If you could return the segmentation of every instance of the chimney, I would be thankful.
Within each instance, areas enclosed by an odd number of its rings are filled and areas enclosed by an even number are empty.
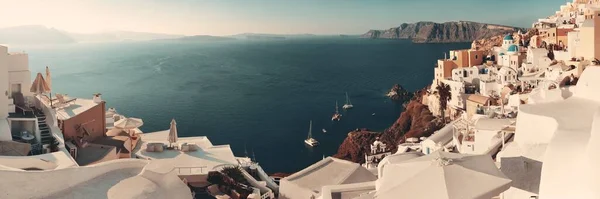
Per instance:
[[[102,102],[101,95],[100,93],[97,93],[93,95],[93,102],[97,103],[101,103]]]

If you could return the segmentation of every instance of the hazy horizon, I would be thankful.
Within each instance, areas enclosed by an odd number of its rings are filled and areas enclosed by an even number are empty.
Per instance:
[[[181,0],[174,1],[142,0],[134,0],[123,2],[115,0],[95,1],[60,0],[54,1],[28,0],[16,1],[0,0],[0,17],[8,20],[0,20],[0,28],[31,25],[39,25],[75,33],[95,33],[111,31],[125,31],[185,35],[206,35],[223,36],[247,33],[282,34],[308,34],[327,35],[344,34],[357,35],[372,29],[385,29],[398,26],[402,23],[410,23],[420,21],[442,22],[463,20],[521,27],[529,27],[535,19],[553,14],[559,5],[564,4],[567,0],[507,0],[503,1],[479,0],[445,1],[441,0],[417,1],[391,1],[387,0],[359,1],[354,0],[346,1],[337,0],[327,1],[310,0],[300,1],[253,0],[243,1],[223,1],[209,0],[203,1]]]

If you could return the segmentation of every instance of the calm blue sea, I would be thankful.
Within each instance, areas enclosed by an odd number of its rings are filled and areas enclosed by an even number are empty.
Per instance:
[[[334,154],[350,130],[363,127],[380,131],[391,125],[402,111],[402,106],[387,99],[384,94],[397,82],[412,91],[423,87],[431,82],[435,61],[451,49],[468,48],[470,44],[413,44],[409,41],[395,40],[377,40],[350,38],[315,38],[265,41],[186,42],[170,41],[64,45],[60,46],[32,47],[11,46],[10,50],[29,52],[32,76],[50,66],[53,77],[53,90],[70,96],[91,98],[93,93],[100,92],[108,107],[115,107],[117,111],[128,116],[142,118],[145,123],[141,130],[148,132],[168,129],[171,118],[176,118],[180,136],[208,136],[214,144],[230,144],[236,156],[244,156],[244,147],[269,172],[295,172],[327,156]],[[330,121],[336,100],[343,104],[346,90],[356,108],[343,112],[342,122]],[[310,150],[303,142],[307,135],[310,119],[314,124],[313,135],[322,145]],[[321,133],[323,128],[327,129],[327,133]]]

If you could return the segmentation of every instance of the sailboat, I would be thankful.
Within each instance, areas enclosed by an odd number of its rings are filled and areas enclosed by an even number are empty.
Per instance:
[[[353,108],[353,105],[352,105],[348,96],[348,94],[346,91],[346,104],[343,105],[344,110],[345,109],[349,109]]]
[[[338,107],[338,103],[336,100],[336,107],[335,114],[333,115],[331,120],[334,121],[340,121],[342,115],[340,113],[339,115]]]
[[[319,143],[316,139],[312,138],[312,119],[310,122],[310,125],[307,139],[304,142],[308,145],[312,147],[319,145]]]

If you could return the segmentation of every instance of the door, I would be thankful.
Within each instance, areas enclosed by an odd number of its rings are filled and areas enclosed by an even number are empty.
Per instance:
[[[9,98],[12,98],[13,94],[17,93],[21,93],[21,84],[11,84],[11,87],[10,94]]]

